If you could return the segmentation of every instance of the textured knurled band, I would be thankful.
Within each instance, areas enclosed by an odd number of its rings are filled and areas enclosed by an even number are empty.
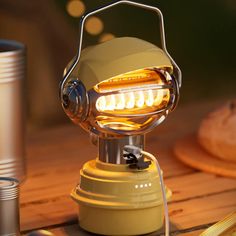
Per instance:
[[[4,177],[0,177],[0,236],[5,236],[16,235],[16,236],[20,235],[19,216],[19,183],[16,179]]]

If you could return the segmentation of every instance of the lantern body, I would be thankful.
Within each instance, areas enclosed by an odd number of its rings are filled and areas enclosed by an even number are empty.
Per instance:
[[[166,49],[163,17],[161,12],[158,8],[127,0],[119,0],[88,13],[81,18],[80,29],[80,40],[77,54],[74,60],[66,67],[63,80],[60,86],[60,97],[64,111],[73,122],[89,132],[93,142],[97,144],[99,148],[98,156],[94,160],[86,162],[80,172],[80,181],[71,194],[72,198],[79,204],[79,220],[81,228],[94,233],[108,235],[137,235],[150,233],[162,227],[163,221],[163,209],[165,205],[165,215],[168,219],[167,203],[163,204],[163,199],[170,200],[171,192],[168,188],[163,187],[162,173],[157,172],[155,158],[152,163],[142,156],[143,150],[139,154],[125,153],[128,149],[144,150],[145,146],[145,134],[164,121],[167,116],[175,107],[178,101],[181,82],[181,71],[169,54]],[[85,21],[88,17],[119,4],[126,4],[143,8],[157,13],[160,23],[161,48],[143,40],[129,37],[116,38],[101,44],[87,48],[82,51],[83,30]]]
[[[162,122],[175,105],[178,99],[178,86],[176,81],[173,77],[173,67],[170,60],[161,49],[154,45],[145,41],[135,38],[124,37],[115,39],[95,46],[90,47],[82,51],[79,63],[76,66],[63,90],[65,101],[63,105],[64,110],[73,122],[80,125],[86,130],[91,132],[101,137],[119,137],[129,135],[138,135],[146,133]],[[71,65],[70,63],[65,70],[65,75]]]

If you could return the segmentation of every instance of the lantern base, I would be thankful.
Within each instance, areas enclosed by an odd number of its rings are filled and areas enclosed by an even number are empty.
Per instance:
[[[93,160],[86,163],[81,171],[81,180],[79,185],[72,191],[71,196],[79,205],[79,220],[81,228],[93,233],[107,235],[137,235],[151,233],[161,228],[163,224],[163,204],[159,179],[155,164],[151,164],[148,169],[142,170],[131,170],[128,165],[119,165],[102,162],[98,160]],[[166,196],[169,201],[171,195],[171,191],[166,188]]]

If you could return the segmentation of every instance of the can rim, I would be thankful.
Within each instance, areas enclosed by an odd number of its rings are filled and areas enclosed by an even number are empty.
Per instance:
[[[13,184],[4,186],[1,186],[0,184],[0,191],[2,190],[15,188],[18,187],[19,183],[19,181],[17,179],[9,177],[0,177],[0,183],[1,181],[5,181]]]
[[[15,55],[15,54],[23,52],[25,50],[25,46],[21,43],[13,40],[10,40],[0,39],[0,56],[6,56],[10,55],[9,56],[13,54]]]

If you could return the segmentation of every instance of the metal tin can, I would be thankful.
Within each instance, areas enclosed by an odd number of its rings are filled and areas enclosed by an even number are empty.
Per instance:
[[[12,177],[22,181],[25,176],[25,159],[24,161],[25,154],[24,109],[23,88],[24,88],[23,84],[25,76],[25,48],[23,44],[14,41],[4,40],[0,40],[0,177]]]
[[[16,179],[0,177],[0,236],[5,236],[7,235],[12,236],[16,236],[20,235],[19,216],[19,183]]]

